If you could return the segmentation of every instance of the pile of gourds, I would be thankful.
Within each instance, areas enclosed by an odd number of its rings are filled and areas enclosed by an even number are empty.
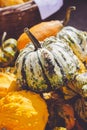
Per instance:
[[[52,34],[45,37],[42,34],[40,36],[45,38],[39,40],[33,35],[32,31],[27,28],[24,29],[24,33],[21,37],[27,39],[30,38],[31,42],[24,43],[24,47],[22,44],[22,48],[18,47],[20,46],[19,41],[20,37],[17,41],[16,48],[12,45],[11,46],[11,41],[7,44],[3,42],[1,50],[4,52],[3,56],[8,59],[2,61],[0,64],[0,68],[4,68],[12,64],[13,60],[14,61],[13,65],[15,73],[14,74],[16,78],[14,90],[10,83],[9,88],[12,88],[7,91],[5,96],[0,99],[0,109],[2,118],[0,120],[0,128],[3,129],[10,130],[8,129],[15,130],[40,130],[56,130],[62,129],[71,130],[75,129],[79,130],[87,124],[87,48],[87,32],[82,31],[70,26],[66,26],[61,28],[52,35]],[[11,55],[4,50],[12,50],[11,54],[15,55],[10,59],[5,56]],[[11,49],[2,48],[9,45]],[[82,125],[79,122],[81,119]],[[12,53],[14,49],[15,53]],[[30,104],[30,108],[28,108],[29,106]],[[0,72],[3,73],[5,72]]]

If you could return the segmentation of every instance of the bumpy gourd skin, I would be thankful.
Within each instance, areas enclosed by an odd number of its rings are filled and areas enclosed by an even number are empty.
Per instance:
[[[17,92],[12,92],[10,93],[5,97],[0,100],[0,129],[13,130],[44,130],[47,122],[48,120],[48,113],[47,106],[45,102],[40,96],[40,95],[30,92],[23,91],[19,91]]]

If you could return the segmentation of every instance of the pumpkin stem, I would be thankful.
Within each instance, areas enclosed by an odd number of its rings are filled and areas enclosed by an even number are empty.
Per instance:
[[[75,6],[71,6],[67,8],[69,9],[66,10],[66,14],[64,20],[62,22],[63,26],[66,26],[70,18],[71,11],[76,10],[76,7]]]
[[[29,30],[28,28],[25,28],[24,31],[28,36],[32,42],[35,48],[36,51],[38,48],[41,48],[41,44],[39,42]]]

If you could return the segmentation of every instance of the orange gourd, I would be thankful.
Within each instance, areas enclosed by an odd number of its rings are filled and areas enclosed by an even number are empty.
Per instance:
[[[30,130],[45,130],[45,127],[48,120],[48,115],[49,115],[48,113],[47,106],[45,102],[40,96],[41,95],[28,91],[19,91],[15,92],[11,92],[0,100],[0,130]]]
[[[72,6],[67,9],[65,19],[63,21],[55,20],[50,21],[42,22],[38,24],[33,26],[33,27],[30,28],[30,30],[35,37],[40,41],[41,41],[48,37],[56,35],[67,23],[69,20],[71,11],[76,9],[75,8],[75,7]],[[25,33],[23,33],[19,36],[18,41],[18,47],[17,45],[18,49],[19,50],[23,49],[26,45],[27,44],[31,41]]]
[[[16,76],[13,74],[9,72],[8,73],[2,72],[0,72],[0,98],[1,98],[7,95],[8,92],[11,91],[15,90],[17,86],[16,80]]]

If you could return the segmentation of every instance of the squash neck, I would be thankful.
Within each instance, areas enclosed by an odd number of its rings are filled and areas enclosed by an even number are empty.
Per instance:
[[[70,19],[71,13],[73,10],[76,10],[76,7],[75,6],[71,6],[67,8],[64,20],[62,22],[63,26],[66,26]]]

